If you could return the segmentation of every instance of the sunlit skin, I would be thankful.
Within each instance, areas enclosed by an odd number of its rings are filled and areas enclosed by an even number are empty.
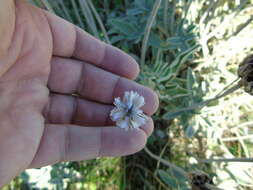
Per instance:
[[[109,115],[115,97],[122,97],[125,91],[134,90],[144,97],[146,103],[143,107],[144,112],[150,116],[155,112],[158,106],[158,100],[156,94],[151,90],[132,81],[138,75],[139,69],[137,63],[129,56],[118,49],[99,41],[80,29],[58,17],[41,9],[34,7],[22,0],[12,1],[8,0],[0,2],[0,131],[0,187],[9,183],[11,179],[27,168],[40,167],[63,161],[74,161],[91,159],[102,156],[120,156],[135,153],[144,147],[148,136],[153,132],[153,122],[150,117],[148,122],[138,130],[126,131],[113,126],[114,124],[110,119]]]

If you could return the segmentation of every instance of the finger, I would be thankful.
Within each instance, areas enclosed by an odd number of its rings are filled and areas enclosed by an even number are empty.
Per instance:
[[[73,124],[83,126],[111,126],[115,124],[109,117],[110,113],[114,106],[101,104],[93,102],[76,97],[63,95],[51,94],[49,103],[45,110],[44,114],[46,117],[46,123],[57,124]],[[145,131],[148,137],[153,131],[154,125],[152,119],[148,117],[147,123],[140,127]]]
[[[114,127],[96,127],[86,128],[77,126],[57,125],[47,125],[45,129],[44,134],[42,138],[40,146],[36,155],[30,166],[31,168],[35,168],[57,163],[63,161],[77,161],[91,159],[98,157],[111,156],[120,156],[132,154],[140,150],[145,146],[147,138],[146,133],[142,130],[132,130],[126,131],[122,129]]]
[[[147,121],[144,125],[140,127],[146,134],[148,137],[151,136],[152,132],[153,134],[154,128],[154,123],[152,119],[153,118],[148,117]]]
[[[108,45],[101,41],[93,37],[84,31],[70,23],[46,11],[45,13],[48,19],[49,24],[51,28],[53,39],[53,53],[55,56],[66,57],[73,57],[77,59],[91,63],[104,69],[122,76],[132,79],[138,75],[139,69],[138,65],[134,59],[119,49],[112,46]]]
[[[104,126],[113,125],[109,117],[110,112],[114,107],[111,105],[100,104],[95,102],[90,101],[78,98],[78,97],[64,95],[52,94],[51,93],[49,102],[43,114],[46,116],[46,123],[57,124],[72,124],[90,126]]]
[[[158,98],[156,94],[150,89],[125,78],[120,77],[95,66],[86,63],[71,59],[59,58],[53,58],[52,61],[51,71],[48,83],[50,90],[54,92],[70,94],[77,93],[83,97],[91,100],[96,101],[101,103],[112,104],[115,97],[122,97],[125,91],[129,91],[132,90],[136,91],[141,95],[145,97],[146,103],[143,107],[144,112],[150,115],[154,113],[158,106]]]

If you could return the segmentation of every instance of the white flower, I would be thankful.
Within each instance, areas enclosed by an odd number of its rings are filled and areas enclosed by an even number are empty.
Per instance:
[[[122,101],[119,97],[115,98],[114,102],[115,108],[111,111],[110,115],[112,120],[116,122],[116,126],[126,129],[126,130],[131,129],[137,129],[141,126],[146,123],[147,119],[147,117],[140,108],[145,104],[145,102],[144,97],[140,96],[137,92],[129,91],[131,92],[126,92],[124,93],[124,97]]]

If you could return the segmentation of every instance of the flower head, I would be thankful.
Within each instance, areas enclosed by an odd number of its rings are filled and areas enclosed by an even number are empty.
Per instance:
[[[140,108],[141,108],[145,103],[144,97],[140,96],[137,92],[130,91],[129,93],[128,91],[124,93],[123,101],[119,97],[115,98],[114,102],[115,108],[111,111],[110,116],[112,120],[116,122],[116,126],[123,128],[127,130],[130,129],[137,129],[142,125],[146,123],[147,119],[147,117]]]

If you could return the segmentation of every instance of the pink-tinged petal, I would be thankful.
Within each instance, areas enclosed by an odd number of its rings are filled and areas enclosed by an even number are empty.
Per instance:
[[[143,114],[143,110],[135,108],[133,108],[131,114],[132,115],[136,115]]]
[[[141,96],[137,94],[133,100],[133,104],[136,109],[141,108],[145,103],[144,97]]]
[[[140,125],[139,123],[134,121],[135,120],[130,120],[130,128],[137,129],[141,126]]]
[[[115,97],[114,104],[116,107],[124,109],[126,107],[122,101],[121,101],[119,97],[117,97],[116,99]]]
[[[129,102],[130,91],[129,93],[128,91],[124,93],[123,102],[125,105]]]
[[[124,120],[120,120],[116,122],[116,125],[121,128],[123,128],[127,130],[129,127],[129,117],[125,117],[125,119]]]
[[[129,109],[132,107],[133,103],[134,96],[134,92],[133,91],[127,92],[129,91],[125,92],[123,100],[123,102],[127,107]]]
[[[140,115],[141,114],[137,115],[133,115],[132,120],[137,123],[139,124],[139,126],[143,125],[147,122],[147,118],[144,114]]]
[[[116,121],[122,119],[123,118],[125,114],[124,110],[118,109],[113,109],[111,112],[110,116],[111,116],[112,121]]]

